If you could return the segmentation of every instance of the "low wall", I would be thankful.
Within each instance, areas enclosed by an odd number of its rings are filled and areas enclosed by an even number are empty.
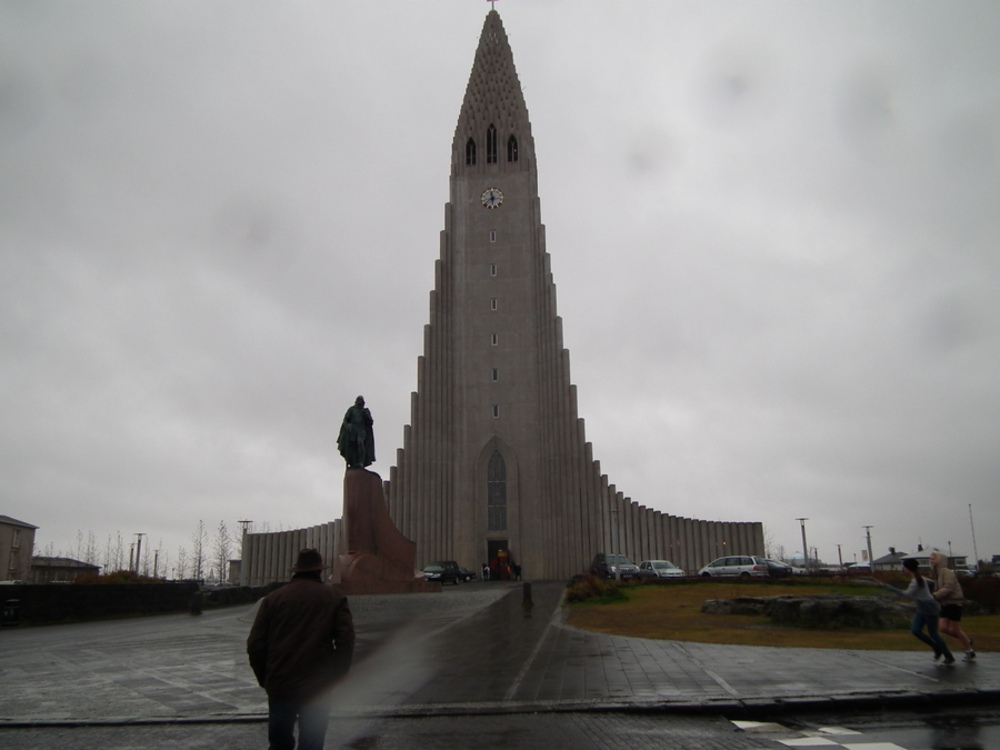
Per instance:
[[[0,606],[4,611],[4,626],[46,624],[192,611],[194,605],[207,608],[249,603],[265,595],[272,587],[237,587],[199,592],[199,584],[192,582],[177,583],[127,584],[53,584],[0,586]]]

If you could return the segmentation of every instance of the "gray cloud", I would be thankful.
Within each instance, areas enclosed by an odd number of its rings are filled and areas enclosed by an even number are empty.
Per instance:
[[[632,499],[669,512],[707,518],[761,520],[788,552],[799,548],[797,516],[808,516],[810,541],[828,561],[861,552],[864,524],[873,524],[876,549],[946,543],[972,555],[967,504],[974,505],[980,556],[995,553],[998,427],[998,168],[1000,112],[995,4],[879,2],[858,15],[835,3],[642,3],[631,14],[558,2],[501,6],[537,139],[542,209],[581,412],[603,470]],[[387,475],[408,418],[447,192],[451,139],[486,6],[443,1],[381,5],[228,3],[7,3],[0,6],[0,456],[5,479],[0,512],[40,525],[39,542],[69,551],[78,530],[143,532],[174,555],[198,524],[249,518],[288,529],[339,516],[341,467],[334,436],[344,409],[362,392],[375,414],[381,473]]]

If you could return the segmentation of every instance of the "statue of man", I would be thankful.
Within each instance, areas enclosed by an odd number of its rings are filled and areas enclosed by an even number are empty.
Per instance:
[[[354,405],[347,410],[339,433],[338,444],[339,451],[346,461],[348,468],[364,468],[372,464],[375,460],[373,420],[369,409],[365,407],[365,402],[363,396],[358,396]]]

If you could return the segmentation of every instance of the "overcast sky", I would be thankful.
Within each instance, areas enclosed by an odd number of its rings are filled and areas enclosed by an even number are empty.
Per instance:
[[[1000,8],[997,2],[773,2],[504,0],[496,4],[511,42],[536,141],[542,214],[581,413],[603,471],[629,498],[667,513],[716,520],[761,520],[774,548],[801,550],[799,517],[806,517],[809,543],[827,561],[860,559],[868,524],[875,552],[937,545],[972,557],[971,504],[979,557],[1000,554]],[[173,560],[199,523],[299,528],[339,518],[344,467],[334,444],[343,412],[362,393],[376,418],[377,471],[387,478],[409,414],[448,191],[451,142],[488,3],[471,0],[276,2],[0,1],[0,513],[37,525],[36,548],[73,552],[78,534],[143,534]]]

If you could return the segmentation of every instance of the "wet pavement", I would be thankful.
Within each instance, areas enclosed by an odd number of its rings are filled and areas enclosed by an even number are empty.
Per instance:
[[[589,633],[563,625],[560,608],[563,584],[535,583],[533,589],[534,606],[526,617],[520,584],[479,583],[450,587],[438,594],[351,597],[359,638],[354,670],[338,688],[334,711],[342,721],[357,722],[386,717],[475,716],[563,712],[596,713],[612,711],[740,716],[779,711],[838,711],[921,704],[997,704],[1000,692],[1000,656],[984,652],[976,662],[940,666],[927,653],[748,647],[651,640]],[[7,728],[190,726],[205,724],[251,725],[259,736],[267,702],[245,659],[245,640],[255,608],[246,606],[187,615],[0,630],[0,732]]]

